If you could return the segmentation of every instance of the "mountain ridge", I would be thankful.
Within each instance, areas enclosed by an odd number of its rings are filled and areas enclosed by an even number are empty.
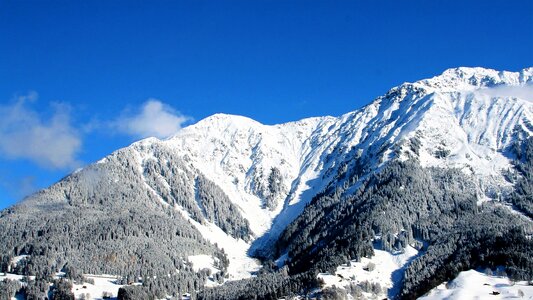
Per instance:
[[[337,117],[316,117],[275,125],[265,125],[246,117],[223,114],[215,114],[183,129],[166,140],[148,138],[116,151],[97,162],[68,176],[63,180],[4,211],[0,219],[0,227],[9,228],[13,234],[20,230],[9,225],[17,220],[26,231],[38,237],[48,231],[61,235],[64,229],[55,229],[54,218],[69,224],[74,221],[60,211],[85,210],[99,222],[105,222],[105,216],[97,211],[117,209],[119,224],[142,217],[137,205],[141,205],[152,215],[173,222],[176,236],[166,236],[162,244],[190,243],[192,251],[178,259],[168,249],[161,252],[166,262],[163,270],[177,269],[187,274],[194,273],[188,265],[188,257],[210,255],[218,265],[217,277],[198,275],[189,285],[215,284],[219,281],[244,279],[261,270],[260,262],[249,256],[253,255],[303,272],[303,278],[309,278],[302,264],[306,257],[329,269],[346,250],[352,259],[372,254],[372,242],[375,238],[389,251],[398,243],[404,246],[414,244],[422,236],[430,240],[435,237],[425,231],[427,217],[433,213],[420,203],[420,213],[397,219],[391,225],[375,216],[375,211],[390,213],[404,208],[406,199],[391,197],[397,203],[387,211],[385,198],[373,198],[373,186],[377,184],[392,190],[402,188],[389,184],[391,179],[416,190],[421,183],[435,185],[433,202],[424,205],[442,205],[435,214],[449,220],[479,213],[477,206],[515,196],[516,182],[526,175],[515,172],[517,142],[524,143],[533,133],[533,102],[514,96],[511,89],[492,91],[501,87],[530,89],[533,78],[533,67],[511,73],[479,68],[454,68],[432,78],[396,86],[364,107]],[[48,256],[37,255],[32,251],[57,247],[37,238],[20,240],[6,233],[3,238],[13,240],[2,259],[8,263],[14,256],[30,255],[25,263],[38,270]],[[332,242],[344,235],[327,227],[358,223],[357,219],[341,219],[339,215],[353,216],[354,210],[345,204],[353,202],[361,216],[375,223],[371,230],[365,227],[361,242],[343,248]],[[126,240],[152,242],[151,235],[160,233],[159,224],[149,230],[140,224],[134,232],[111,226],[112,236],[103,235],[110,244],[105,254]],[[115,255],[122,268],[100,268],[98,261],[91,263],[84,261],[83,250],[73,259],[81,270],[105,270],[129,277],[140,277],[143,270],[125,266],[126,256]],[[302,232],[330,251],[337,251],[331,263],[321,264],[326,253],[309,247],[310,257],[301,253],[307,242]],[[43,212],[51,214],[46,224],[37,224],[41,229],[30,228],[35,221],[33,214]],[[58,253],[54,261],[45,262],[51,268],[62,269],[68,255]],[[461,199],[453,209],[444,190],[453,187],[449,194]],[[76,234],[87,235],[91,226],[77,227],[73,224]],[[328,221],[328,215],[313,210],[322,206],[334,216]],[[445,225],[435,227],[436,232],[445,232],[450,229]],[[512,214],[515,208],[506,206],[501,214]],[[449,215],[457,206],[464,207],[464,212]],[[403,167],[411,181],[397,174]],[[426,201],[419,195],[413,195],[415,203]],[[139,240],[138,232],[147,231],[145,240]],[[157,257],[150,257],[147,262],[155,266]],[[131,255],[140,261],[141,249]],[[399,230],[403,225],[406,235],[402,238]],[[360,204],[354,194],[367,200]],[[526,218],[516,224],[528,224]],[[311,221],[302,216],[316,216]],[[456,184],[464,180],[469,184]]]

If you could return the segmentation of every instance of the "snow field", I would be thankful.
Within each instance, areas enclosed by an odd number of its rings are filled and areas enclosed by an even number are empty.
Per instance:
[[[84,296],[86,300],[92,299],[103,299],[104,295],[113,298],[117,297],[119,288],[123,286],[115,283],[117,279],[117,276],[107,275],[92,275],[88,274],[84,277],[94,280],[94,284],[87,283],[79,284],[73,284],[73,288],[72,290],[75,296],[75,299],[79,299]]]
[[[524,281],[514,282],[505,277],[490,276],[475,270],[462,271],[454,280],[444,283],[433,289],[418,300],[431,300],[458,299],[462,300],[487,299],[533,299],[533,286]]]
[[[380,283],[384,295],[395,295],[398,291],[398,284],[402,277],[402,273],[396,271],[400,270],[406,266],[408,262],[418,254],[417,250],[410,246],[408,246],[401,252],[393,254],[387,251],[374,249],[375,255],[371,258],[362,258],[360,262],[352,261],[347,265],[342,265],[337,268],[335,274],[323,273],[318,274],[318,278],[324,282],[324,287],[343,287],[347,286],[351,283],[359,283],[367,281],[370,283]]]

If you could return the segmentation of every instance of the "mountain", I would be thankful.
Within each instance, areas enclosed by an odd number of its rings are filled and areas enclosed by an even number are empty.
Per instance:
[[[318,117],[277,125],[264,125],[245,117],[217,114],[183,129],[167,140],[146,139],[119,150],[0,213],[1,271],[37,277],[26,288],[26,294],[44,297],[48,289],[47,283],[60,271],[75,281],[83,281],[82,274],[111,274],[119,276],[122,284],[142,282],[142,286],[128,286],[121,289],[120,299],[175,296],[186,292],[202,299],[271,298],[307,293],[335,296],[342,293],[369,296],[375,294],[408,299],[417,297],[465,270],[483,267],[506,266],[508,276],[521,279],[533,276],[533,244],[531,240],[533,209],[531,176],[533,168],[533,67],[515,73],[479,68],[456,68],[430,79],[399,85],[363,108],[338,117]],[[337,288],[331,288],[331,277],[336,278]]]

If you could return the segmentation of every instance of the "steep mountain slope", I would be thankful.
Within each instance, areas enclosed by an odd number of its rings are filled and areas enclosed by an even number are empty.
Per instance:
[[[47,285],[38,282],[47,281],[59,271],[64,272],[69,279],[81,280],[81,273],[122,275],[124,282],[135,282],[140,277],[146,279],[151,276],[169,276],[164,284],[156,280],[153,290],[156,295],[170,289],[175,293],[204,285],[207,275],[194,272],[187,258],[192,255],[207,254],[217,259],[217,267],[223,276],[228,267],[226,254],[208,242],[196,228],[169,205],[170,201],[162,203],[152,187],[157,179],[157,172],[173,172],[171,193],[184,207],[188,207],[191,216],[200,222],[207,222],[210,213],[199,211],[197,203],[203,203],[202,199],[194,196],[195,191],[218,199],[215,210],[229,215],[219,226],[231,235],[246,239],[250,238],[247,222],[237,214],[224,212],[236,209],[231,203],[218,195],[215,187],[207,185],[195,187],[188,184],[196,178],[201,181],[201,175],[186,166],[178,159],[167,160],[163,171],[154,166],[152,157],[142,157],[133,147],[120,150],[101,161],[69,176],[55,185],[32,196],[16,206],[2,211],[0,216],[2,269],[24,275],[36,276],[38,289],[29,293],[30,297],[40,298],[46,295]],[[156,153],[159,149],[156,143],[149,148]],[[12,258],[23,254],[22,260]]]
[[[518,127],[527,135],[531,134],[533,113],[530,102],[512,97],[491,97],[491,91],[501,85],[520,88],[532,81],[532,69],[527,69],[519,73],[499,72],[483,69],[458,68],[446,71],[443,75],[416,83],[401,85],[362,109],[337,118],[315,118],[274,126],[266,126],[242,117],[223,115],[216,115],[187,128],[165,143],[186,154],[194,165],[213,181],[219,183],[226,193],[253,218],[252,228],[258,237],[269,230],[253,249],[260,249],[277,236],[311,198],[323,188],[340,167],[349,168],[354,156],[364,156],[369,171],[378,167],[384,162],[396,157],[403,159],[413,156],[417,157],[423,166],[444,166],[464,169],[482,179],[481,190],[492,197],[510,185],[501,174],[501,169],[510,168],[510,160],[504,152],[513,140],[513,133]],[[280,191],[275,194],[270,192],[268,180],[273,167],[281,172]],[[269,211],[263,209],[268,201]],[[413,147],[416,152],[406,151]]]
[[[411,298],[425,292],[426,288],[468,267],[506,265],[516,278],[526,278],[533,273],[533,264],[526,257],[533,253],[531,242],[527,236],[532,233],[531,219],[521,214],[530,212],[524,209],[518,212],[510,206],[501,206],[501,202],[492,202],[482,206],[477,206],[489,199],[516,203],[513,196],[519,188],[523,203],[531,203],[531,157],[526,158],[518,152],[529,152],[530,146],[532,106],[531,102],[513,97],[498,97],[490,96],[504,78],[509,85],[514,82],[519,90],[530,89],[527,85],[531,80],[531,69],[512,74],[479,69],[459,69],[445,72],[443,76],[413,84],[405,84],[393,90],[373,103],[380,116],[377,127],[371,120],[364,128],[370,132],[356,147],[345,168],[339,171],[328,189],[313,199],[303,212],[284,232],[277,244],[278,255],[283,254],[292,273],[335,271],[336,267],[350,260],[373,255],[373,248],[399,252],[409,244],[417,246],[421,253],[406,269],[401,294],[402,298]],[[516,165],[522,179],[514,181],[509,178],[514,176],[512,164]],[[461,89],[449,87],[449,81]],[[390,297],[399,296],[388,291]],[[506,86],[508,94],[513,91]]]
[[[517,277],[533,273],[530,259],[521,260],[520,255],[531,255],[531,242],[523,237],[531,233],[531,146],[533,127],[533,67],[515,73],[476,68],[456,68],[430,79],[400,85],[361,109],[338,117],[311,118],[279,125],[264,125],[245,117],[217,114],[186,128],[167,140],[147,139],[120,150],[1,213],[0,227],[2,270],[11,269],[13,257],[28,255],[16,268],[18,273],[45,277],[63,269],[73,273],[107,273],[122,276],[129,282],[154,274],[158,279],[150,287],[150,293],[163,297],[185,291],[196,291],[207,282],[213,286],[224,277],[235,280],[249,277],[260,268],[260,263],[250,256],[262,257],[265,267],[261,272],[273,272],[242,284],[227,285],[200,295],[208,299],[232,292],[246,294],[247,288],[268,285],[277,297],[312,286],[318,272],[333,272],[339,265],[374,254],[374,248],[397,252],[410,245],[418,249],[418,258],[413,257],[393,278],[402,278],[402,270],[406,270],[404,284],[394,282],[389,296],[414,297],[466,267],[507,262]],[[477,241],[488,253],[481,258],[472,256],[470,241]],[[176,272],[182,282],[177,287],[158,275]],[[198,256],[211,257],[212,265],[199,266]],[[448,268],[459,257],[465,261],[458,270]],[[194,272],[205,267],[214,269],[214,274]],[[441,268],[449,273],[442,274],[431,268]],[[517,238],[511,244],[504,236]],[[279,270],[268,260],[276,260]],[[236,293],[225,297],[236,298]]]

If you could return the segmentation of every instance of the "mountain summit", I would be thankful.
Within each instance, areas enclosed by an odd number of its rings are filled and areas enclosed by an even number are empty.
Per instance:
[[[353,279],[340,276],[335,293],[360,293],[412,299],[465,270],[486,267],[505,266],[508,276],[526,278],[533,276],[532,228],[533,206],[531,178],[533,161],[533,67],[512,73],[480,68],[454,68],[434,78],[399,85],[361,109],[336,117],[318,117],[276,125],[264,125],[246,117],[217,114],[183,129],[167,140],[146,139],[119,150],[0,213],[1,271],[37,277],[24,293],[39,296],[47,292],[47,284],[58,271],[75,281],[83,281],[81,274],[112,274],[121,277],[121,297],[163,297],[188,293],[203,299],[272,298],[313,292],[322,280],[322,293],[331,292],[329,281],[342,267]],[[395,261],[374,272],[389,275],[374,277],[357,270],[362,260],[379,257]]]

